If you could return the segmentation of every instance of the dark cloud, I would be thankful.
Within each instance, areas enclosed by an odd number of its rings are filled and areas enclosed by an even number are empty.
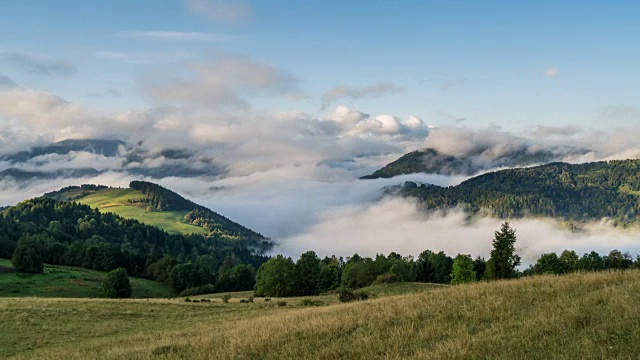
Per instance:
[[[77,72],[77,66],[69,62],[51,59],[18,52],[0,52],[0,62],[17,67],[22,71],[38,75],[56,76],[63,77],[68,77]]]

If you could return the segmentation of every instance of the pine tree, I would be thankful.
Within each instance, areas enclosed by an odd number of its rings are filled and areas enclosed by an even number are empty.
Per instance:
[[[515,244],[516,240],[515,229],[511,228],[508,222],[506,222],[502,225],[500,230],[495,232],[493,243],[493,248],[491,251],[491,257],[487,264],[485,276],[488,279],[503,279],[512,278],[517,275],[516,268],[521,263],[521,259],[519,255],[515,254]]]

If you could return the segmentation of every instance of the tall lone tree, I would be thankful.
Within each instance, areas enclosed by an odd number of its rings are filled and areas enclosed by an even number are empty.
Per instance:
[[[517,274],[516,267],[521,264],[521,257],[515,253],[515,245],[516,239],[515,230],[509,226],[509,222],[502,223],[501,230],[495,232],[495,235],[492,243],[494,248],[491,251],[491,257],[487,264],[485,276],[488,279],[506,279],[515,277]]]

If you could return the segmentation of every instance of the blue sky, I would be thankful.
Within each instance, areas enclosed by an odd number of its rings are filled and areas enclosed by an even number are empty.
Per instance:
[[[640,35],[640,4],[632,1],[541,1],[531,2],[509,1],[259,1],[243,2],[193,0],[206,8],[195,9],[186,1],[2,1],[0,51],[65,63],[74,66],[70,74],[48,76],[24,70],[13,61],[0,61],[0,73],[21,86],[49,92],[67,100],[106,111],[144,109],[154,105],[140,89],[145,80],[179,72],[186,64],[205,61],[216,53],[232,54],[273,66],[296,80],[297,97],[251,95],[250,104],[255,111],[302,111],[320,115],[321,96],[330,89],[340,85],[355,89],[381,83],[393,84],[397,90],[382,95],[340,99],[329,106],[343,104],[372,114],[415,115],[430,124],[453,124],[463,118],[469,126],[499,125],[508,129],[525,132],[535,125],[582,125],[595,128],[632,125],[638,112],[640,51],[634,42]],[[238,5],[240,14],[211,18],[207,10]]]

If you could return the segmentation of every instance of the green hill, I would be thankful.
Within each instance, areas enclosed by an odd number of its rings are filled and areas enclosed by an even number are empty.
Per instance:
[[[240,302],[239,293],[226,304],[217,296],[208,297],[210,302],[187,302],[179,300],[32,299],[0,299],[0,356],[13,356],[17,359],[185,359],[426,359],[635,359],[640,351],[640,302],[636,301],[640,288],[640,272],[632,270],[624,272],[577,273],[564,276],[540,276],[508,281],[485,282],[451,287],[426,287],[419,291],[346,304],[328,300],[317,306],[304,306],[302,299],[286,299],[287,305],[278,306],[279,299]]]
[[[75,267],[56,265],[45,265],[44,274],[29,274],[17,272],[9,260],[0,259],[0,297],[24,297],[31,296],[55,298],[95,298],[104,297],[99,288],[106,273],[104,272]],[[174,290],[167,284],[145,279],[130,277],[134,298],[148,298],[171,297],[176,295]]]
[[[111,188],[99,185],[91,185],[73,186],[45,194],[45,197],[63,201],[75,201],[79,203],[88,205],[99,210],[116,214],[124,218],[137,220],[145,224],[161,228],[169,233],[196,234],[210,236],[224,240],[244,240],[259,248],[269,248],[269,241],[264,236],[245,227],[211,210],[196,204],[186,199],[174,192],[152,183],[139,181],[132,181],[129,188]]]
[[[596,220],[604,218],[612,218],[626,223],[637,221],[640,214],[639,196],[640,192],[640,159],[579,164],[555,163],[535,167],[511,169],[493,172],[472,178],[456,186],[445,187],[407,182],[404,186],[391,189],[388,191],[399,190],[402,195],[419,198],[426,209],[448,209],[459,206],[472,213],[485,211],[500,218],[510,218],[528,216],[545,216],[571,220]]]

